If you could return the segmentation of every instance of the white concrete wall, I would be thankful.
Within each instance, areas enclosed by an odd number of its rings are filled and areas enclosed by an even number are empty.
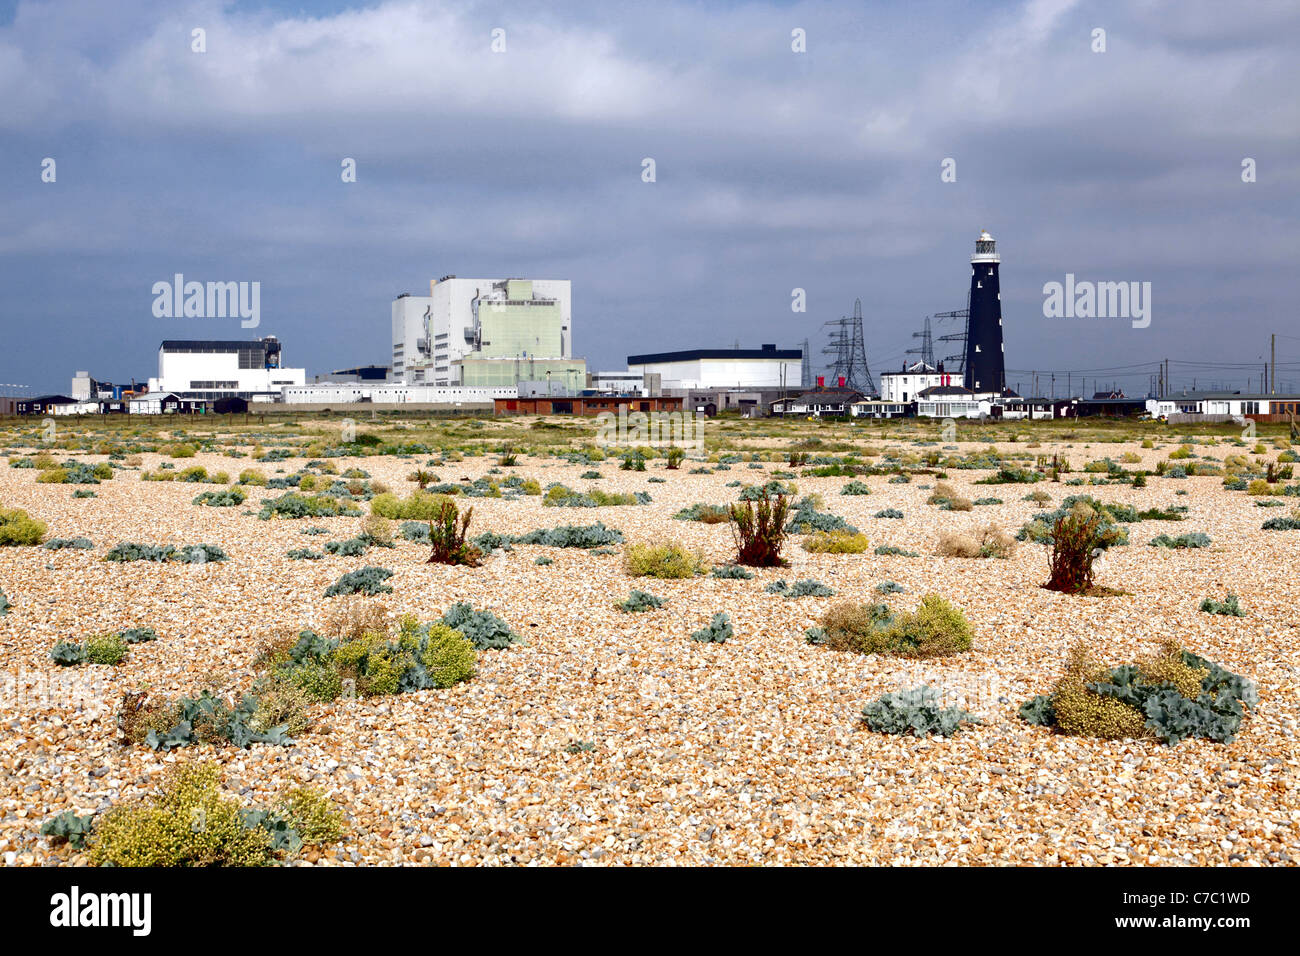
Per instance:
[[[287,404],[319,404],[323,403],[344,404],[366,401],[377,404],[433,403],[437,404],[490,403],[496,398],[514,398],[518,396],[517,387],[486,388],[454,386],[435,386],[392,384],[386,385],[369,385],[358,383],[325,383],[288,387],[282,389],[282,401]]]
[[[629,372],[659,374],[662,379],[662,388],[669,389],[754,388],[799,388],[801,382],[802,364],[800,359],[756,358],[752,359],[708,359],[629,365]]]
[[[392,356],[393,376],[395,380],[406,381],[406,366],[419,358],[416,347],[417,340],[424,335],[423,325],[425,312],[429,309],[433,301],[431,297],[410,295],[398,298],[393,301],[391,309],[393,351]]]
[[[265,392],[277,392],[286,385],[302,385],[305,381],[305,369],[297,368],[259,369],[239,369],[237,353],[207,353],[167,352],[159,350],[159,376],[149,379],[149,391],[157,391],[183,393],[194,391]],[[214,388],[190,384],[204,381],[236,382],[234,388]]]

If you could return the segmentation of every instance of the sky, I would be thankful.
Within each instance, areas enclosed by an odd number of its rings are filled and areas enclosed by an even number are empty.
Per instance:
[[[391,359],[391,300],[445,274],[571,279],[574,349],[594,369],[624,369],[629,353],[811,341],[815,365],[829,364],[825,324],[863,305],[871,371],[898,369],[928,314],[965,308],[975,237],[985,228],[998,240],[1009,385],[1046,392],[1052,374],[1144,395],[1159,361],[1169,358],[1173,386],[1258,388],[1275,332],[1279,388],[1300,388],[1300,5],[1290,2],[1028,0],[1024,2],[568,2],[562,5],[456,2],[0,2],[0,394],[66,392],[76,369],[115,382],[154,376],[162,339],[280,337],[286,364],[316,373]],[[188,280],[260,282],[261,326],[244,330],[237,319],[155,317],[153,285],[179,272]],[[1045,316],[1045,283],[1075,281],[1150,283],[1150,321]],[[343,160],[355,160],[356,182],[343,182]],[[806,312],[792,311],[794,290],[803,290]]]

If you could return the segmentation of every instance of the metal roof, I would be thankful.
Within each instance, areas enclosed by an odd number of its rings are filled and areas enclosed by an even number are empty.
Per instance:
[[[280,345],[278,342],[271,343],[258,339],[252,340],[164,340],[161,344],[160,349],[199,348],[213,350],[237,350],[258,347],[265,348],[270,344]]]
[[[779,359],[794,360],[803,359],[802,349],[761,349],[700,349],[633,355],[627,357],[628,366],[637,365],[692,361],[704,359]]]

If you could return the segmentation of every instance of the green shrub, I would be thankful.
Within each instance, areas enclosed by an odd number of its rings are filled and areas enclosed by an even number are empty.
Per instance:
[[[561,484],[557,484],[550,487],[543,498],[543,505],[550,507],[595,507],[641,505],[650,503],[652,499],[647,492],[638,492],[627,494],[607,493],[599,489],[592,489],[585,493],[574,491]]]
[[[857,533],[858,529],[849,524],[840,516],[817,511],[814,500],[809,495],[799,500],[791,515],[790,520],[785,529],[787,533],[807,534],[817,532],[845,531],[851,534]]]
[[[30,546],[40,544],[46,533],[48,527],[44,522],[31,518],[26,511],[20,509],[0,508],[0,546]]]
[[[1028,722],[1054,728],[1063,733],[1109,739],[1154,737],[1171,746],[1190,736],[1230,743],[1239,728],[1247,706],[1254,707],[1259,702],[1255,684],[1185,650],[1172,641],[1164,644],[1158,653],[1135,664],[1109,669],[1092,661],[1082,643],[1071,646],[1065,672],[1050,694],[1037,697],[1020,706],[1020,716]]]
[[[813,579],[804,579],[798,580],[792,585],[783,579],[778,579],[764,588],[765,592],[783,596],[788,599],[794,599],[805,596],[824,597],[833,595],[834,591],[830,588]]]
[[[67,842],[75,849],[83,849],[92,831],[94,815],[79,816],[74,810],[67,810],[46,821],[40,828],[41,835],[49,837],[52,844]]]
[[[708,626],[699,630],[692,632],[691,637],[693,641],[703,643],[723,643],[734,634],[729,615],[723,611],[714,614]]]
[[[749,580],[755,577],[754,573],[742,566],[738,565],[722,565],[712,569],[710,576],[714,578],[725,579],[732,579]]]
[[[127,655],[127,643],[119,634],[105,634],[91,637],[85,643],[84,648],[85,658],[88,663],[108,665],[116,665]]]
[[[874,732],[898,735],[907,734],[922,737],[932,734],[948,737],[957,732],[963,723],[980,723],[973,715],[958,706],[941,707],[939,695],[927,686],[918,688],[887,693],[863,707],[863,722]]]
[[[302,843],[308,845],[325,845],[339,842],[347,832],[343,815],[325,795],[315,788],[307,787],[298,787],[289,791],[277,806],[277,812],[297,834]]]
[[[940,596],[932,594],[923,597],[917,611],[894,614],[885,604],[863,605],[844,603],[833,606],[823,616],[819,624],[826,634],[824,643],[833,649],[869,654],[874,653],[908,657],[930,657],[945,656],[969,650],[972,640],[971,628],[963,613]]]
[[[368,566],[344,574],[323,593],[325,597],[352,594],[374,595],[393,592],[393,588],[383,582],[393,575],[392,571],[383,567]]]
[[[213,866],[261,866],[274,862],[273,837],[267,828],[249,824],[247,813],[234,798],[225,796],[220,789],[220,769],[216,763],[190,764],[172,767],[157,798],[131,806],[118,806],[106,812],[93,828],[89,841],[91,862],[97,866],[144,867]]]
[[[811,553],[863,553],[869,548],[869,541],[866,535],[860,533],[854,534],[842,531],[818,532],[805,538],[802,542],[802,548]]]
[[[449,627],[463,634],[477,650],[504,649],[511,644],[522,640],[521,636],[510,628],[505,621],[488,611],[475,611],[468,603],[458,602],[450,607],[443,615],[442,622]]]
[[[624,562],[627,572],[633,576],[646,576],[665,579],[689,578],[705,572],[707,568],[702,555],[697,552],[692,552],[676,542],[635,543],[625,549]]]
[[[122,542],[105,553],[103,560],[123,563],[141,560],[156,562],[170,562],[200,564],[227,560],[228,556],[219,546],[204,544],[175,546],[171,545],[162,546],[142,544],[131,542]]]
[[[1199,611],[1217,615],[1239,617],[1245,616],[1236,594],[1229,593],[1222,602],[1208,597],[1203,600],[1199,606]]]
[[[1262,526],[1262,530],[1300,530],[1300,518],[1287,517],[1283,516],[1266,520]]]
[[[715,505],[700,503],[696,503],[688,507],[680,510],[672,516],[676,520],[696,521],[708,524],[726,523],[732,520],[731,507],[724,505]]]
[[[904,518],[904,513],[897,509],[890,508],[884,509],[875,513],[874,517],[878,519],[891,519],[900,520]]]
[[[1129,542],[1127,531],[1119,527],[1119,523],[1130,523],[1139,520],[1138,512],[1132,507],[1116,503],[1104,503],[1089,495],[1072,495],[1066,497],[1057,509],[1036,514],[1016,535],[1018,540],[1041,543],[1049,545],[1053,543],[1052,532],[1059,520],[1074,513],[1084,516],[1093,512],[1098,518],[1095,546],[1103,549],[1125,545]]]
[[[538,545],[564,548],[569,547],[592,548],[610,544],[621,543],[624,539],[622,533],[616,529],[609,528],[599,522],[586,526],[565,525],[550,529],[539,529],[512,538],[513,543]]]
[[[865,483],[857,480],[847,483],[841,490],[841,495],[861,496],[871,494],[870,487]]]
[[[193,499],[192,504],[213,507],[232,507],[242,505],[246,499],[246,495],[243,490],[238,487],[234,487],[219,491],[210,491],[202,493]]]
[[[65,641],[59,641],[52,648],[50,654],[52,661],[61,666],[77,666],[86,662],[84,647],[80,643]]]
[[[93,549],[93,544],[88,538],[82,537],[76,537],[72,538],[56,538],[50,539],[42,545],[43,548],[51,550],[73,549],[86,550]]]
[[[1211,542],[1209,536],[1200,532],[1191,532],[1174,537],[1164,534],[1158,536],[1150,542],[1150,546],[1172,549],[1189,549],[1207,547]]]
[[[881,545],[876,548],[874,553],[879,556],[919,557],[918,553],[894,546],[888,545]]]
[[[644,591],[633,589],[624,601],[614,604],[623,613],[634,613],[647,611],[660,607],[664,604],[663,600]]]
[[[370,544],[365,540],[360,537],[338,541],[326,542],[324,546],[329,553],[344,557],[351,557],[363,555],[367,550]]]
[[[323,553],[307,548],[296,548],[287,552],[286,556],[292,560],[318,560],[323,558]]]
[[[5,593],[0,589],[0,616],[6,616],[10,608],[13,606]]]
[[[288,492],[278,498],[264,500],[258,518],[262,520],[269,520],[274,517],[297,519],[309,517],[351,516],[360,516],[361,512],[353,507],[346,501],[328,495],[306,496]]]
[[[974,482],[974,484],[987,485],[1015,483],[1035,483],[1044,479],[1044,475],[1032,470],[1007,467],[1002,467],[994,474]]]

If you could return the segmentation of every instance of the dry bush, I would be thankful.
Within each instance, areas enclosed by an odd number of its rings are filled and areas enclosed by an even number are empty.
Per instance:
[[[369,514],[361,520],[361,534],[376,545],[386,547],[393,542],[392,520],[376,514]]]
[[[935,550],[938,555],[948,557],[973,558],[1007,558],[1016,550],[1016,540],[993,523],[969,533],[943,532],[940,536]]]
[[[368,633],[386,633],[389,628],[391,615],[387,606],[377,602],[368,602],[360,597],[352,597],[340,602],[325,615],[318,630],[322,636],[356,641]]]
[[[927,499],[927,504],[940,504],[945,501],[949,501],[958,496],[956,491],[950,483],[939,481],[930,495]]]

